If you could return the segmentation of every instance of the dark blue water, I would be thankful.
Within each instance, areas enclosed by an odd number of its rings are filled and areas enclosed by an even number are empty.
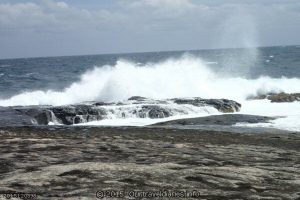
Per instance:
[[[74,82],[79,80],[81,74],[88,70],[98,66],[110,65],[114,66],[119,59],[123,59],[142,64],[150,62],[155,63],[171,58],[178,58],[187,53],[201,58],[208,63],[208,65],[216,71],[232,76],[242,76],[248,78],[256,78],[260,76],[268,76],[276,78],[284,76],[289,78],[300,77],[300,46],[287,46],[285,47],[268,47],[253,49],[232,49],[210,50],[166,52],[135,53],[131,54],[97,55],[58,57],[34,58],[0,60],[0,98],[3,99],[25,91],[42,90],[48,89],[61,90]]]

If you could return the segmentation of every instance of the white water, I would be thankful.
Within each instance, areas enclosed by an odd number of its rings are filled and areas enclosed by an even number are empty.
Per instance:
[[[292,131],[300,131],[300,104],[299,102],[287,103],[272,103],[271,104],[269,100],[254,100],[252,101],[243,101],[242,104],[242,108],[240,112],[242,114],[248,114],[268,116],[277,116],[282,117],[275,120],[270,123],[247,124],[238,124],[238,126],[261,127],[275,128],[287,130]]]
[[[240,77],[225,77],[211,70],[212,66],[205,63],[200,59],[186,55],[179,59],[170,59],[166,61],[157,63],[149,63],[143,66],[123,60],[118,61],[115,66],[107,66],[97,67],[83,74],[80,81],[72,84],[67,88],[62,91],[39,91],[25,92],[14,96],[8,99],[4,99],[0,100],[0,106],[31,105],[57,105],[72,104],[87,101],[114,101],[123,100],[136,95],[143,96],[155,99],[162,99],[178,97],[225,98],[235,100],[242,103],[242,109],[240,113],[273,116],[283,116],[288,117],[275,120],[273,124],[260,124],[260,126],[271,126],[279,128],[295,130],[300,130],[300,103],[271,103],[267,100],[251,101],[247,101],[246,98],[251,95],[262,94],[270,92],[279,92],[283,91],[289,93],[300,92],[300,79],[296,78],[290,79],[282,77],[277,79],[268,77],[261,77],[257,79],[247,79]],[[123,122],[117,121],[121,118],[111,118],[107,125],[114,124],[114,125],[127,124],[130,120],[125,118]],[[139,121],[131,123],[134,125],[139,124],[149,124],[149,119],[133,119]],[[95,123],[106,125],[105,121]],[[213,113],[206,113],[207,116]],[[198,114],[203,116],[203,112]],[[188,113],[193,115],[196,113]]]
[[[107,118],[103,120],[99,121],[95,121],[82,124],[84,125],[95,125],[118,126],[143,126],[152,124],[160,122],[178,119],[185,118],[201,117],[211,115],[217,115],[221,113],[216,109],[210,106],[199,107],[191,105],[177,104],[169,102],[169,104],[160,104],[160,107],[170,111],[172,113],[172,117],[161,118],[155,119],[151,119],[147,116],[146,118],[141,118],[137,116],[136,111],[138,111],[142,105],[130,104],[130,102],[126,102],[130,105],[120,106],[102,106],[108,114]]]

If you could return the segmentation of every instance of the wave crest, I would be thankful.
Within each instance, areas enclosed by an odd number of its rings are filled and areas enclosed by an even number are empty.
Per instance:
[[[235,100],[245,100],[249,95],[253,95],[272,92],[300,92],[300,80],[296,78],[291,79],[285,78],[276,79],[268,77],[261,77],[257,79],[247,79],[240,77],[224,77],[210,68],[215,66],[208,65],[200,59],[189,55],[185,55],[178,59],[169,59],[163,62],[142,64],[135,63],[124,60],[120,60],[113,66],[105,66],[97,67],[82,74],[80,81],[73,83],[68,87],[61,91],[52,91],[54,90],[24,92],[7,99],[0,100],[0,106],[31,105],[61,105],[78,103],[86,101],[114,101],[123,100],[136,95],[143,96],[155,99],[183,97],[224,98]]]

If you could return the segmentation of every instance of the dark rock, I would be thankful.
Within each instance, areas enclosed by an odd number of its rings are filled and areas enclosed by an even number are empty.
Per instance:
[[[105,109],[101,108],[94,107],[91,105],[70,105],[72,106],[67,106],[53,107],[49,108],[54,114],[58,121],[66,125],[76,124],[86,122],[102,119],[103,119],[102,115],[106,115]]]
[[[271,101],[272,102],[280,103],[281,102],[289,102],[300,101],[300,93],[286,93],[282,92],[280,93],[271,93],[258,95],[256,96],[251,96],[247,98],[250,100],[256,100],[267,99]]]
[[[185,109],[172,108],[172,106],[167,107],[166,105],[170,105],[170,101],[179,104],[188,104],[200,107],[207,106],[211,106],[224,113],[239,111],[241,105],[235,101],[223,99],[212,99],[190,98],[189,99],[181,98],[165,100],[153,100],[138,96],[128,98],[134,102],[123,101],[125,102],[107,103],[98,102],[90,104],[80,104],[60,106],[27,106],[21,107],[21,106],[5,108],[6,107],[1,108],[0,112],[4,119],[0,124],[17,125],[47,125],[51,122],[57,122],[65,125],[69,125],[104,119],[107,118],[109,113],[115,114],[116,113],[121,113],[119,117],[126,118],[127,112],[131,115],[136,115],[136,117],[144,118],[148,117],[152,119],[169,117],[175,114],[172,113],[179,113],[186,114]],[[108,106],[118,106],[117,111],[116,108],[111,108]],[[125,106],[130,105],[134,105],[129,109]],[[12,119],[14,120],[7,120]]]
[[[78,124],[84,121],[82,119],[80,116],[76,116],[73,121],[73,124]]]
[[[209,105],[211,105],[221,112],[226,113],[230,113],[239,111],[241,107],[241,104],[231,100],[223,99],[208,99],[210,100],[206,100],[206,104]]]
[[[241,107],[241,104],[237,102],[231,100],[223,99],[205,99],[199,98],[195,97],[197,98],[192,98],[186,99],[182,98],[170,99],[172,100],[177,104],[188,104],[201,107],[202,106],[212,106],[214,107],[221,112],[227,113],[239,111]]]
[[[40,125],[49,125],[47,124],[51,121],[53,121],[52,114],[52,112],[46,109],[42,108],[39,108],[34,107],[27,109],[21,108],[23,109],[17,109],[21,112],[22,112],[27,115],[35,119],[36,123]]]
[[[139,112],[139,116],[142,118],[148,117],[152,119],[157,118],[162,118],[169,117],[171,116],[171,112],[165,108],[155,105],[146,105],[141,107],[143,108],[137,112]]]
[[[284,102],[289,102],[300,101],[300,93],[293,93],[289,94],[282,92],[283,93],[268,95],[267,98],[269,100],[271,100],[271,102],[279,102],[277,103]]]
[[[68,107],[55,107],[51,108],[52,111],[58,120],[63,124],[68,125],[72,125],[74,120],[72,119],[76,117],[76,111],[75,107],[71,106],[66,106]]]
[[[219,125],[225,126],[230,125],[234,125],[238,123],[267,123],[271,120],[275,120],[277,118],[262,116],[251,115],[235,114],[226,114],[222,115],[215,115],[204,117],[195,118],[191,118],[175,120],[164,122],[157,123],[150,126],[154,126],[175,125],[180,125],[182,126],[191,125],[195,126],[200,125],[214,125],[212,126]]]
[[[27,115],[21,111],[17,109],[15,109],[11,107],[0,107],[0,125],[1,127],[6,126],[29,126],[35,124],[37,124],[35,120],[31,117]]]
[[[98,106],[106,106],[113,105],[113,103],[100,102],[96,102],[91,105]]]
[[[142,101],[147,100],[147,98],[145,97],[137,96],[133,96],[128,99],[129,100]]]
[[[76,170],[70,170],[72,171],[68,171],[60,174],[57,176],[76,176],[82,178],[86,178],[92,175],[93,174],[88,171]]]
[[[39,125],[48,125],[49,122],[53,121],[52,114],[52,112],[48,110],[44,110],[46,111],[42,112],[35,116],[34,117]]]

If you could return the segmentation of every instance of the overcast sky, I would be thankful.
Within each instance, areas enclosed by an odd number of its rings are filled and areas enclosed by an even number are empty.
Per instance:
[[[300,45],[300,0],[66,0],[62,1],[48,0],[0,0],[0,58],[28,57],[93,54],[131,52],[201,49],[211,48],[242,47],[284,45]]]

